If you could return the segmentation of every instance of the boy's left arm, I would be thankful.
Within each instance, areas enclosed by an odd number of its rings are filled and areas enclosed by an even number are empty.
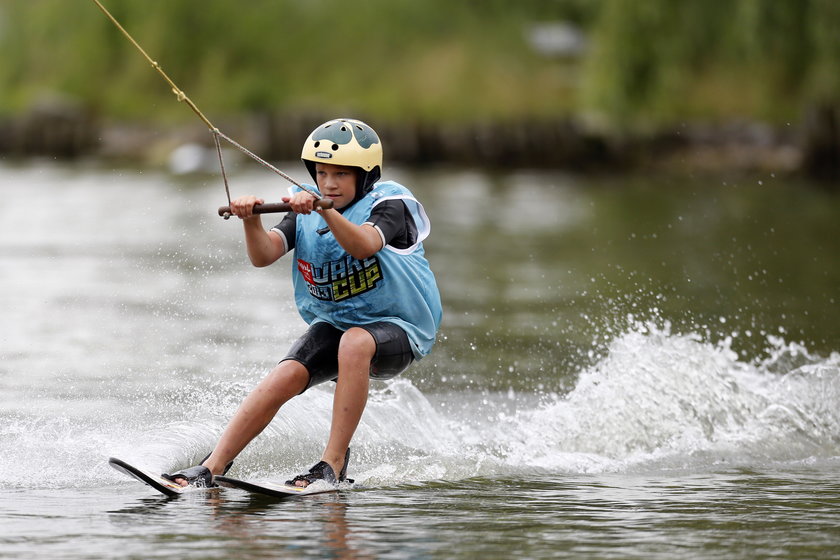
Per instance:
[[[321,214],[338,243],[352,256],[357,259],[365,259],[375,254],[384,247],[383,240],[378,230],[369,224],[357,225],[344,218],[336,209],[316,210]],[[314,198],[310,194],[303,192],[298,192],[290,197],[282,197],[283,201],[289,202],[294,212],[307,214],[313,211]]]
[[[369,224],[357,225],[346,219],[336,209],[320,210],[320,212],[339,244],[352,256],[357,259],[364,259],[373,255],[383,248],[383,240],[378,230]]]

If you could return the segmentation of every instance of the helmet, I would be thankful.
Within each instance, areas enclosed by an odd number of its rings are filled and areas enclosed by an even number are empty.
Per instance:
[[[306,140],[301,153],[301,158],[315,181],[315,163],[325,163],[359,168],[359,179],[357,185],[357,199],[369,191],[380,177],[383,157],[380,139],[371,127],[359,120],[341,118],[326,122],[315,129]]]

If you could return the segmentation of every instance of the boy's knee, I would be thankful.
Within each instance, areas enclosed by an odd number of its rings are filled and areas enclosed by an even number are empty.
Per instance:
[[[339,362],[346,361],[352,361],[356,362],[363,361],[370,362],[376,351],[376,343],[373,337],[369,332],[362,328],[354,327],[345,332],[342,336],[340,341],[338,354]]]
[[[281,362],[271,370],[265,381],[270,391],[280,394],[288,394],[291,396],[298,394],[305,389],[309,381],[309,375],[307,369],[299,362],[292,360],[286,360]]]

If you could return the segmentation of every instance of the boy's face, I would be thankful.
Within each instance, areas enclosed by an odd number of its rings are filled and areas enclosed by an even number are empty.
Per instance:
[[[317,186],[324,197],[333,201],[335,209],[339,209],[344,207],[351,203],[355,197],[357,180],[357,172],[355,168],[351,167],[320,163],[316,163],[315,167]]]

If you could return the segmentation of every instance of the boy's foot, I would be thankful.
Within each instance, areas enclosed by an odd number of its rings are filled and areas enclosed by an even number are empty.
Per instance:
[[[290,480],[285,481],[287,485],[306,488],[312,483],[318,480],[324,480],[330,484],[336,485],[346,479],[346,474],[350,456],[350,450],[348,447],[345,457],[344,464],[337,477],[332,466],[324,460],[320,461],[310,468],[308,473],[299,475]]]
[[[161,474],[161,477],[176,483],[184,487],[190,485],[201,488],[211,487],[215,486],[213,479],[213,475],[209,469],[202,465],[198,465],[181,470],[171,474],[165,473]]]
[[[213,474],[208,467],[202,465],[210,456],[212,453],[206,456],[198,465],[181,470],[171,474],[165,473],[161,474],[162,477],[178,484],[184,487],[191,485],[201,488],[215,487],[216,485],[213,479]],[[234,464],[231,460],[225,467],[222,474],[226,474]]]

